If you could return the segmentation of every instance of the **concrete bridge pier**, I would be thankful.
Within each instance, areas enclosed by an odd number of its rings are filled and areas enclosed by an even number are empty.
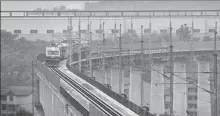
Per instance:
[[[110,81],[111,79],[111,84],[110,84],[113,91],[117,93],[119,93],[119,73],[120,69],[116,67],[117,68],[112,68],[110,72],[110,76],[111,78]],[[124,71],[122,71],[122,80],[123,86],[124,84]],[[122,85],[122,90],[124,90],[124,86],[123,87]]]
[[[129,96],[129,100],[133,102],[138,105],[141,105],[141,71],[134,68],[131,69],[130,81],[130,85]]]
[[[152,91],[151,88],[151,82],[146,82],[145,80],[143,84],[144,90],[144,100],[143,98],[144,102],[143,100],[143,106],[148,106],[149,108],[150,104],[151,92]]]
[[[198,99],[198,106],[197,104],[198,108],[198,114],[196,115],[201,116],[211,116],[211,103],[208,102],[212,102],[211,101],[210,97],[211,98],[209,93],[200,89],[198,89],[198,95],[197,93]],[[199,86],[207,90],[210,90],[210,80],[209,82],[210,73],[198,73],[198,86]],[[206,61],[202,60],[198,60],[198,72],[210,72],[210,63]]]
[[[111,85],[111,69],[106,69],[106,71],[104,71],[101,69],[95,69],[97,70],[93,70],[93,77],[95,77],[96,81],[97,81],[102,84],[107,84]],[[90,72],[86,73],[87,76],[91,75],[90,74]]]
[[[163,81],[164,83],[164,79],[163,75],[159,74],[161,73],[163,73],[163,64],[156,63],[155,62],[152,66],[154,70],[151,71],[151,87],[150,104],[150,111],[153,113],[160,114],[164,113],[164,86]],[[158,70],[160,73],[157,72]],[[155,69],[156,71],[154,71]]]
[[[101,69],[95,69],[97,70],[93,70],[93,76],[94,76],[96,81],[102,84],[106,83],[105,82],[105,74],[103,70]]]
[[[131,71],[131,67],[126,66],[128,67],[124,67],[124,72],[123,70],[124,74],[123,73],[124,77],[124,93],[129,99],[129,93],[130,85],[131,81],[130,83],[130,77],[131,73],[130,75]]]
[[[187,101],[186,88],[186,72],[185,67],[186,67],[184,62],[178,61],[174,63],[174,82],[173,80],[174,84],[173,88],[174,100],[174,110],[176,115],[181,116],[187,116],[186,109],[187,111],[187,104],[185,103],[187,103],[186,99]]]

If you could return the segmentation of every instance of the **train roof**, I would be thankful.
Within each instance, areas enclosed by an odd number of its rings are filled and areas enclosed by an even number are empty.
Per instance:
[[[46,47],[46,50],[50,50],[54,51],[55,50],[59,50],[59,48],[53,46],[51,47]]]
[[[58,47],[62,47],[60,46],[65,47],[66,47],[70,44],[64,43],[60,43],[56,46]]]

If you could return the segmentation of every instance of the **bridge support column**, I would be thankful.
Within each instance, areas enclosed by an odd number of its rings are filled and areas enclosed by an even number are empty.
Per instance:
[[[187,83],[186,88],[188,94],[185,96],[187,97],[186,102],[187,108],[186,109],[190,114],[197,111],[198,108],[196,108],[198,102],[197,100],[197,96],[198,88],[195,86],[196,84],[197,85],[198,77],[198,65],[197,61],[189,61],[187,62],[186,63],[186,69],[185,67],[186,74],[186,78],[188,85]],[[190,84],[188,83],[193,83],[195,84],[194,86],[193,84]],[[191,91],[195,91],[196,92],[191,92]],[[190,107],[187,107],[188,105]],[[194,109],[194,111],[191,110]],[[198,116],[198,111],[197,114]]]
[[[130,79],[130,67],[125,67],[124,70],[124,93],[129,99],[129,93]]]
[[[211,100],[210,97],[211,99],[210,93],[204,91],[200,89],[197,89],[198,93],[197,95],[198,97],[198,106],[197,104],[198,108],[197,115],[200,116],[211,116],[211,103],[207,103],[212,101]],[[198,86],[199,86],[207,90],[210,90],[210,80],[209,82],[210,73],[198,73]],[[200,61],[202,60],[198,61],[198,72],[210,72],[210,67],[209,65],[210,63],[206,61]],[[201,99],[205,101],[203,101],[199,100]]]
[[[164,83],[164,79],[163,75],[159,74],[161,73],[163,73],[163,65],[158,63],[152,65],[153,69],[157,70],[155,71],[151,71],[152,78],[151,79],[151,88],[150,105],[150,111],[153,113],[160,114],[164,113],[164,86],[163,81]],[[159,73],[158,74],[158,71],[161,72]]]
[[[105,73],[106,73],[106,84],[112,85],[111,84],[111,80],[112,82],[111,77],[111,72],[112,70],[111,69],[107,69]]]
[[[186,109],[187,111],[187,100],[186,102],[187,98],[186,93],[187,93],[186,88],[186,84],[187,82],[185,81],[186,77],[186,71],[185,66],[186,66],[184,62],[174,62],[174,89],[173,91],[174,95],[173,99],[174,97],[174,113],[177,115],[183,116],[187,116]]]
[[[93,70],[93,76],[95,77],[96,81],[102,84],[106,83],[105,82],[105,75],[103,70],[101,69],[95,69],[97,70]]]
[[[141,105],[141,71],[134,68],[132,68],[130,78],[130,85],[129,96],[129,100],[133,102],[138,105]]]
[[[111,79],[111,86],[113,91],[117,93],[119,93],[119,70],[120,72],[119,68],[112,68],[111,71],[111,77],[110,75]],[[123,74],[124,70],[122,73],[122,78],[123,76],[122,80],[123,86],[124,84],[124,72]],[[124,90],[124,86],[121,87],[123,87],[122,90]]]

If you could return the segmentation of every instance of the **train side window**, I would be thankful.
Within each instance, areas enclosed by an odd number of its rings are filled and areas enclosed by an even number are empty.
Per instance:
[[[54,33],[54,30],[47,30],[47,33]]]
[[[30,33],[38,33],[38,30],[30,30]]]
[[[20,34],[21,32],[21,30],[14,30],[14,34]]]

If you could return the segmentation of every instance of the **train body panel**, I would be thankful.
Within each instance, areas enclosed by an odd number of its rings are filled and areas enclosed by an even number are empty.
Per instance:
[[[57,46],[59,47],[61,51],[62,57],[64,59],[68,58],[69,49],[68,48],[69,44],[65,43],[61,43]]]
[[[68,58],[68,44],[66,43],[61,43],[57,44],[52,44],[48,47],[46,47],[46,60],[45,64],[48,66],[53,66],[57,67],[60,61],[64,59]]]
[[[52,44],[48,47],[46,47],[46,60],[45,64],[48,66],[57,66],[57,63],[58,65],[60,61],[68,58],[69,54],[69,44],[67,43],[63,43],[65,42],[62,43]],[[87,51],[88,53],[89,49],[88,45],[83,44],[82,49],[82,58],[85,58],[86,54],[88,54]],[[75,44],[76,46],[78,45],[76,44]]]

